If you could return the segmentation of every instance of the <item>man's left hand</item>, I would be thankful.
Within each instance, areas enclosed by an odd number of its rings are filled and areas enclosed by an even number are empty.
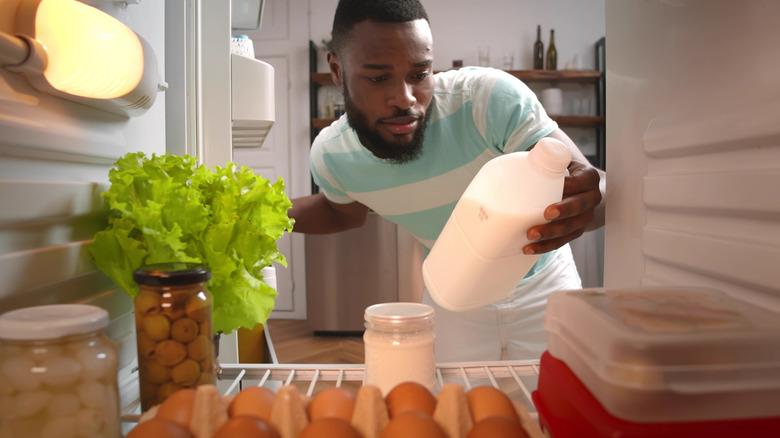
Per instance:
[[[586,231],[597,228],[604,223],[593,223],[596,216],[596,209],[602,201],[602,194],[600,190],[600,174],[598,170],[590,165],[574,161],[568,167],[570,175],[565,178],[562,201],[548,206],[544,212],[544,217],[551,222],[531,227],[527,232],[527,237],[532,243],[524,247],[524,254],[539,254],[554,250],[579,237]]]

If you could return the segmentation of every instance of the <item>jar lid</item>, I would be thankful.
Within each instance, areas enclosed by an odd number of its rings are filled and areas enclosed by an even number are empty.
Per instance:
[[[428,322],[432,322],[434,315],[434,309],[428,305],[419,303],[399,302],[393,303],[382,303],[373,305],[366,308],[364,316],[365,320],[373,323],[393,325]]]
[[[106,328],[109,322],[108,313],[105,309],[93,305],[77,304],[57,304],[24,308],[10,311],[0,315],[0,338],[8,340],[44,340],[61,338],[73,335],[90,333]]]
[[[140,285],[153,286],[178,286],[206,282],[211,279],[211,272],[207,267],[197,264],[178,262],[171,263],[153,264],[142,266],[133,273],[133,278],[136,283]]]

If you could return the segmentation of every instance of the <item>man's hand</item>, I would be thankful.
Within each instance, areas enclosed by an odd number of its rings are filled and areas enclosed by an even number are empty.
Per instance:
[[[603,225],[603,213],[596,210],[602,200],[602,193],[600,189],[601,172],[587,164],[574,161],[568,167],[570,175],[565,178],[562,201],[548,206],[544,212],[544,217],[551,222],[531,227],[527,232],[527,237],[532,243],[524,247],[524,254],[539,254],[554,250],[579,237],[586,231],[595,229]]]

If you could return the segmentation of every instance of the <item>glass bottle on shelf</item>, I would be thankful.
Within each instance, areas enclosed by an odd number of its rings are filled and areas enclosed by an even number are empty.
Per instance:
[[[546,56],[546,70],[557,70],[557,52],[554,41],[554,29],[551,29],[550,44],[547,51]]]
[[[537,27],[537,38],[534,44],[534,48],[533,69],[538,70],[542,70],[544,67],[544,45],[541,38],[541,27],[539,24]]]

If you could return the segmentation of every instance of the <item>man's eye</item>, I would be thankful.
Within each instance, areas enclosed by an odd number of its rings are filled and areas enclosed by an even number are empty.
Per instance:
[[[425,71],[414,75],[414,78],[419,80],[423,80],[427,78],[429,74],[429,71]]]
[[[370,76],[366,78],[371,82],[377,83],[380,82],[385,79],[385,76]]]

